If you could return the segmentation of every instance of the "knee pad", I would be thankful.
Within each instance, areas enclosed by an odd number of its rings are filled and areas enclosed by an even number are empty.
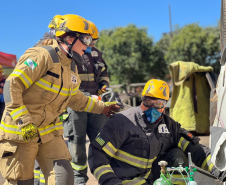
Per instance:
[[[53,161],[55,175],[55,179],[56,185],[74,185],[74,174],[69,160],[63,159],[61,160],[57,160]]]

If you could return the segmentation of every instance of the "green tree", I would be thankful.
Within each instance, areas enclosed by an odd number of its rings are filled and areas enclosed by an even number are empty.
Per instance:
[[[216,70],[217,63],[219,60],[220,54],[219,33],[220,35],[219,27],[216,28],[212,27],[203,28],[201,27],[197,24],[191,24],[185,26],[181,29],[179,31],[176,35],[173,36],[172,41],[168,47],[168,51],[166,53],[165,58],[168,64],[169,64],[176,61],[187,61],[187,62],[191,61],[205,66],[209,65],[213,66]]]
[[[120,27],[115,29],[109,30],[103,30],[100,34],[100,40],[98,41],[97,48],[103,52],[103,56],[108,66],[108,70],[110,74],[111,79],[111,83],[115,84],[118,83],[123,83],[127,84],[147,81],[151,77],[163,77],[165,73],[158,64],[159,60],[162,66],[164,63],[164,56],[158,48],[153,45],[153,39],[147,35],[147,29],[143,28],[138,28],[134,25],[129,25],[126,27]],[[164,67],[166,68],[166,63]]]

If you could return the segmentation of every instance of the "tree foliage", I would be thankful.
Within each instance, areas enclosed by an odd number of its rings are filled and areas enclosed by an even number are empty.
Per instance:
[[[126,27],[120,27],[108,30],[102,30],[100,33],[100,38],[97,44],[98,49],[103,52],[103,56],[108,66],[108,70],[111,80],[111,84],[125,83],[125,84],[145,82],[152,78],[157,78],[166,79],[166,74],[168,74],[168,65],[173,62],[177,61],[194,62],[204,66],[211,65],[218,74],[220,66],[219,62],[220,58],[220,26],[203,28],[197,24],[190,24],[183,27],[175,26],[173,34],[163,34],[162,38],[157,43],[153,43],[153,39],[147,35],[147,28],[138,28],[134,25],[131,24]]]
[[[165,59],[167,62],[169,64],[176,61],[185,61],[189,62],[191,61],[205,66],[210,65],[214,67],[216,72],[216,70],[218,70],[219,63],[218,62],[220,58],[220,35],[219,26],[217,27],[211,27],[203,28],[201,27],[197,24],[192,24],[184,26],[181,30],[180,28],[179,32],[175,35],[174,34],[172,40],[167,49],[164,49],[164,51],[167,50],[167,52],[165,52]],[[161,44],[162,40],[161,39],[159,44]]]
[[[138,28],[134,25],[129,25],[126,27],[120,27],[115,29],[109,30],[105,30],[101,31],[99,40],[97,46],[103,53],[103,56],[108,65],[108,69],[111,78],[111,82],[116,83],[124,83],[128,84],[132,83],[145,82],[152,77],[164,77],[166,70],[166,65],[163,53],[157,48],[159,47],[154,46],[152,38],[148,37],[146,28]],[[162,65],[162,70],[160,65]]]

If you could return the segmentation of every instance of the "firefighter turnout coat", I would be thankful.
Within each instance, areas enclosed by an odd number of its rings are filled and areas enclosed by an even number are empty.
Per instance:
[[[6,106],[2,119],[0,127],[0,140],[4,139],[11,140],[17,140],[22,141],[20,128],[31,123],[32,123],[38,127],[40,137],[43,143],[44,143],[50,140],[56,135],[63,135],[63,126],[58,117],[63,111],[68,106],[77,111],[83,111],[95,113],[101,113],[105,105],[101,102],[86,96],[79,90],[81,80],[80,80],[75,62],[68,58],[61,50],[56,40],[53,40],[52,45],[40,47],[34,47],[27,50],[20,58],[14,70],[8,78],[7,78],[4,89],[4,94]]]
[[[199,139],[186,130],[181,128],[180,124],[176,122],[168,116],[163,114],[161,119],[155,124],[151,124],[146,119],[145,115],[140,107],[134,107],[111,117],[107,122],[100,133],[92,143],[90,146],[89,157],[89,163],[91,171],[98,181],[100,185],[127,184],[125,185],[146,184],[151,184],[153,183],[151,179],[152,175],[151,171],[154,170],[152,167],[161,155],[167,154],[167,152],[174,148],[179,148],[184,151],[187,157],[188,152],[191,152],[192,159],[195,164],[217,176],[219,172],[213,165],[210,160],[210,149],[200,144],[199,143]]]
[[[84,53],[83,58],[85,63],[78,65],[78,70],[79,76],[81,80],[80,90],[85,92],[89,92],[92,95],[97,95],[99,89],[104,85],[109,86],[109,76],[107,72],[107,66],[103,58],[102,59],[102,54],[97,48],[93,47],[91,53]]]

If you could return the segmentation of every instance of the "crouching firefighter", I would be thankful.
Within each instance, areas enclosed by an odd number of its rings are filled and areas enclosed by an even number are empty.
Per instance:
[[[62,137],[63,133],[63,125],[59,118],[59,116],[67,106],[77,111],[86,111],[101,114],[110,115],[118,111],[118,106],[114,104],[107,106],[104,102],[96,100],[86,96],[79,90],[80,80],[74,60],[81,61],[83,52],[92,40],[92,32],[87,20],[77,15],[64,15],[59,22],[56,33],[56,39],[52,39],[44,41],[43,46],[30,48],[20,58],[14,70],[6,81],[4,89],[4,96],[6,105],[0,125],[0,171],[3,177],[6,179],[4,185],[34,185],[34,175],[33,171],[36,158],[44,175],[46,184],[67,185],[74,185],[73,171],[70,163],[71,157],[66,145]]]
[[[222,181],[224,181],[226,176],[225,172],[221,172],[214,167],[210,160],[210,149],[200,144],[199,143],[199,139],[180,126],[181,125],[163,113],[167,102],[169,99],[169,87],[167,83],[161,80],[153,79],[146,83],[142,95],[142,102],[140,106],[131,108],[115,115],[110,118],[102,129],[100,133],[91,144],[89,150],[89,164],[91,171],[98,181],[100,185],[121,185],[119,184],[133,185],[137,184],[142,185],[152,184],[160,175],[160,168],[158,165],[158,161],[163,160],[167,161],[169,166],[173,166],[177,158],[181,157],[185,160],[188,152],[191,152],[193,162],[198,166],[208,171]],[[180,184],[176,182],[173,184]]]

